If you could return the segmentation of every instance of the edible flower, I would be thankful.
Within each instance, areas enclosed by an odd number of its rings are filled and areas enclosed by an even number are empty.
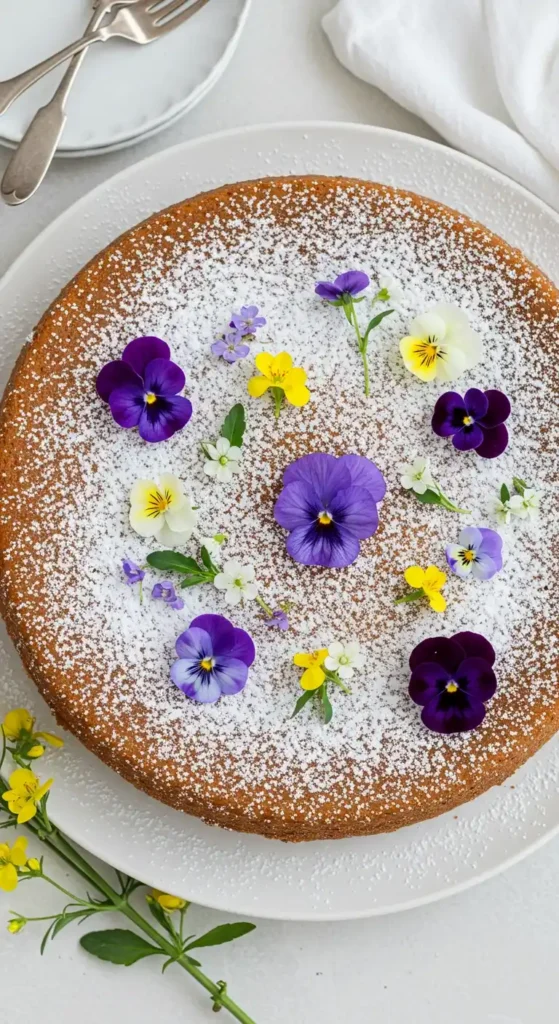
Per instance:
[[[460,532],[458,544],[448,545],[445,550],[447,562],[452,571],[464,579],[471,576],[478,580],[488,580],[502,569],[502,540],[498,532],[485,528],[468,526]]]
[[[413,491],[416,498],[423,504],[430,504],[439,505],[450,511],[461,514],[469,514],[469,510],[458,507],[444,494],[440,485],[432,476],[428,458],[417,457],[412,464],[407,463],[399,466],[400,482],[403,488]]]
[[[261,327],[265,326],[267,322],[265,317],[258,315],[260,309],[255,305],[242,306],[239,313],[232,313],[230,326],[234,328],[239,332],[241,336],[254,336],[256,331]]]
[[[511,408],[509,399],[503,392],[493,389],[483,392],[476,388],[470,388],[463,397],[455,392],[447,392],[437,400],[432,419],[432,429],[438,436],[445,437],[452,436],[452,442],[455,448],[461,451],[475,450],[478,455],[484,458],[496,458],[504,452],[508,443],[508,432],[504,422],[510,414]]]
[[[145,570],[141,569],[135,562],[128,558],[122,558],[122,567],[126,580],[127,585],[131,586],[142,582],[145,577]]]
[[[18,916],[17,918],[13,918],[8,921],[7,928],[8,932],[12,934],[16,934],[23,929],[27,922],[26,918],[22,916]]]
[[[240,461],[242,457],[241,448],[233,445],[225,437],[220,436],[214,445],[208,442],[204,443],[203,448],[207,458],[204,468],[205,473],[220,483],[227,483],[231,481],[234,475],[240,472]]]
[[[184,492],[182,483],[176,476],[166,473],[160,476],[159,483],[152,480],[139,479],[133,486],[130,493],[130,526],[143,537],[155,537],[160,544],[176,547],[183,544],[190,538],[197,521],[197,516],[190,499]]]
[[[223,616],[210,614],[199,616],[192,621],[188,629],[179,636],[176,642],[177,661],[171,667],[171,679],[188,698],[204,703],[213,703],[223,696],[235,694],[243,690],[248,678],[248,671],[255,658],[255,646],[249,634],[235,626]]]
[[[212,562],[217,566],[221,563],[223,555],[222,546],[227,539],[227,534],[219,533],[212,536],[207,536],[201,537],[200,541],[201,547],[205,548]]]
[[[469,731],[480,725],[486,714],[485,703],[495,694],[497,683],[493,669],[495,654],[493,647],[482,635],[467,631],[456,634],[451,638],[439,637],[424,640],[414,648],[409,660],[411,675],[409,686],[409,693],[413,701],[423,708],[421,718],[426,727],[438,733],[448,734]]]
[[[362,667],[364,660],[359,651],[359,644],[355,641],[345,645],[335,640],[326,648],[318,649],[308,653],[300,652],[294,655],[293,661],[296,666],[305,669],[300,679],[300,685],[304,692],[297,701],[291,717],[295,717],[311,699],[316,698],[321,707],[324,723],[328,725],[333,715],[333,710],[328,693],[328,683],[334,683],[347,694],[351,693],[345,681],[353,675],[354,669]]]
[[[446,574],[442,572],[434,565],[429,565],[425,571],[416,565],[407,568],[404,574],[405,581],[413,588],[411,592],[396,600],[396,604],[406,603],[426,597],[431,608],[438,612],[444,612],[447,606],[447,602],[440,592],[447,579]]]
[[[379,289],[376,298],[381,301],[389,301],[397,304],[402,301],[404,294],[403,289],[398,281],[390,274],[380,274],[378,283]]]
[[[511,514],[521,519],[533,520],[538,519],[540,503],[543,493],[528,486],[525,481],[515,477],[513,480],[513,484],[516,494],[511,497],[509,503]]]
[[[238,605],[243,599],[252,600],[257,598],[258,588],[254,581],[255,577],[255,569],[251,564],[244,566],[235,559],[226,561],[222,572],[217,573],[213,580],[214,586],[219,590],[224,592],[226,602],[233,606]]]
[[[305,690],[314,690],[321,686],[326,678],[326,674],[323,668],[325,661],[328,656],[328,649],[324,648],[308,653],[296,653],[293,658],[293,663],[297,666],[305,669],[300,680],[300,686]]]
[[[264,618],[264,624],[269,628],[276,628],[282,631],[287,631],[290,626],[289,618],[286,612],[283,608],[279,608],[272,611],[272,614]]]
[[[338,276],[333,282],[323,281],[316,282],[315,293],[322,298],[336,305],[343,305],[353,299],[370,286],[370,279],[368,275],[361,271],[350,270]]]
[[[241,331],[236,330],[227,334],[224,334],[211,345],[211,350],[213,354],[224,359],[228,363],[232,364],[240,359],[245,358],[250,352],[250,347],[241,340],[243,336]]]
[[[163,892],[157,889],[152,889],[150,893],[146,897],[149,903],[149,899],[156,901],[165,912],[171,913],[177,910],[183,910],[189,902],[184,899]]]
[[[170,581],[165,581],[160,583],[156,583],[153,587],[151,593],[152,599],[161,600],[170,607],[176,610],[181,610],[184,606],[184,600],[176,594],[174,586]]]
[[[346,680],[352,678],[356,670],[362,669],[365,663],[365,657],[360,651],[360,643],[355,640],[345,644],[336,641],[329,645],[327,656],[324,663],[327,669],[338,674],[341,679]]]
[[[471,329],[466,314],[456,306],[449,304],[439,304],[416,318],[410,324],[409,335],[400,340],[400,351],[406,368],[420,379],[424,381],[440,380],[449,381],[459,376],[465,371],[474,367],[482,357],[482,345],[480,337]]]
[[[18,768],[9,776],[9,783],[10,789],[2,794],[2,798],[8,803],[8,807],[11,813],[17,814],[17,824],[23,824],[31,819],[37,814],[37,806],[51,787],[53,779],[41,784],[34,772],[26,768]]]
[[[270,388],[274,400],[275,416],[279,417],[284,396],[291,405],[297,407],[305,406],[310,401],[310,392],[306,385],[307,374],[304,369],[293,366],[292,357],[286,352],[282,352],[275,356],[269,353],[264,352],[258,354],[255,359],[255,364],[261,375],[251,377],[247,385],[249,394],[256,398],[260,397]]]
[[[35,719],[28,710],[21,708],[16,708],[7,713],[3,721],[2,729],[7,740],[17,744],[17,751],[20,757],[38,758],[45,753],[45,743],[55,748],[60,748],[64,745],[63,740],[50,732],[40,731],[34,732]]]
[[[278,524],[290,532],[286,544],[288,555],[301,564],[337,568],[347,566],[357,559],[360,549],[360,541],[374,534],[378,525],[377,503],[384,497],[386,486],[382,474],[373,462],[365,457],[353,454],[338,458],[326,453],[312,453],[293,462],[284,472],[283,489],[274,507],[274,515]]]
[[[16,887],[18,882],[18,868],[24,867],[27,861],[26,851],[28,842],[26,837],[20,835],[15,841],[11,847],[6,843],[0,843],[0,889],[9,892],[13,891]]]

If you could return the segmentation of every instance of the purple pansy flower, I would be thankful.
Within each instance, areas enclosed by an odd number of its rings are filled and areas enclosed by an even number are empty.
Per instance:
[[[166,440],[186,425],[192,414],[192,402],[178,393],[185,387],[185,374],[170,358],[170,350],[166,342],[156,337],[146,336],[135,339],[126,346],[121,359],[109,362],[101,370],[97,378],[97,390],[101,398],[109,404],[114,419],[119,426],[126,428],[138,427],[140,436],[145,440],[152,443]]]
[[[274,514],[279,525],[290,531],[286,546],[289,554],[300,564],[330,567],[344,567],[354,562],[359,553],[361,540],[372,535],[378,527],[378,515],[376,505],[384,496],[386,489],[384,478],[373,462],[359,455],[345,455],[339,458],[324,453],[313,453],[296,460],[286,469],[283,479],[284,487],[275,505]]]
[[[315,289],[316,294],[330,302],[335,302],[341,304],[356,296],[370,285],[370,280],[367,274],[361,271],[351,270],[338,276],[333,282],[321,281],[316,284]]]
[[[491,389],[484,392],[476,388],[470,388],[463,397],[455,392],[447,392],[437,400],[432,419],[432,428],[437,435],[443,437],[451,436],[454,447],[461,451],[476,450],[477,454],[484,458],[495,458],[504,452],[508,443],[508,432],[504,422],[510,414],[511,406],[508,397],[499,390]]]
[[[131,586],[137,583],[141,583],[145,577],[145,571],[138,566],[135,562],[127,558],[122,558],[122,567],[126,580],[127,585]]]
[[[414,648],[409,660],[411,675],[408,692],[414,702],[423,707],[421,717],[424,724],[433,731],[444,734],[469,731],[480,725],[486,713],[485,704],[495,693],[497,684],[493,669],[495,654],[493,647],[482,635],[467,631],[456,634],[451,638],[441,637],[426,639]]]
[[[244,688],[248,677],[248,670],[255,657],[255,648],[251,637],[244,630],[234,627],[230,621],[221,615],[206,614],[194,619],[187,630],[180,635],[176,642],[176,650],[179,658],[171,667],[171,679],[188,698],[205,703],[213,703],[223,695],[236,694]]]
[[[265,625],[269,628],[277,628],[283,631],[287,631],[289,628],[289,617],[283,609],[277,609],[273,611],[271,616],[267,617],[264,621]]]
[[[458,544],[448,545],[445,550],[447,562],[452,571],[462,578],[468,578],[470,575],[479,580],[488,580],[502,569],[502,539],[496,531],[487,528],[475,527],[466,527],[460,532]]]
[[[258,316],[259,311],[258,307],[254,305],[242,306],[239,313],[233,313],[231,319],[230,326],[235,328],[243,335],[254,334],[257,329],[267,324],[266,318],[262,316]]]
[[[184,600],[176,594],[175,589],[172,583],[168,581],[157,583],[152,587],[151,597],[156,600],[162,600],[170,607],[176,610],[181,610],[184,606]]]
[[[247,344],[243,344],[241,340],[243,336],[241,331],[234,331],[216,340],[211,346],[211,350],[213,354],[224,359],[227,363],[233,363],[249,354],[250,348]]]

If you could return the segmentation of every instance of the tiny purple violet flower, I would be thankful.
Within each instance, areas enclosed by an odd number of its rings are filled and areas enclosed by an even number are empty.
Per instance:
[[[211,346],[211,350],[214,355],[221,357],[227,362],[231,364],[242,358],[246,357],[250,351],[249,345],[241,343],[242,333],[238,331],[234,331],[217,339]]]
[[[466,527],[460,532],[458,544],[448,545],[445,550],[447,562],[452,571],[464,579],[471,576],[479,580],[488,580],[502,569],[502,539],[496,531],[487,528],[475,527]]]
[[[355,454],[345,455],[339,458],[323,453],[311,453],[290,464],[283,475],[284,487],[274,507],[274,515],[277,522],[290,532],[286,544],[289,555],[300,564],[338,568],[354,563],[359,554],[361,540],[370,537],[378,527],[378,514],[376,504],[384,497],[386,486],[382,473],[370,459]]]
[[[155,584],[152,588],[151,597],[156,600],[161,600],[170,607],[176,610],[181,610],[184,606],[184,600],[176,594],[174,586],[170,581],[163,581]]]
[[[262,316],[258,316],[259,311],[258,307],[254,305],[242,306],[239,313],[233,313],[231,319],[230,326],[235,328],[243,335],[254,334],[257,329],[266,325],[266,318]]]
[[[277,609],[273,611],[272,615],[264,619],[264,624],[269,628],[277,628],[283,631],[287,631],[290,625],[288,616],[283,609]]]
[[[145,571],[138,566],[135,562],[127,558],[122,558],[122,567],[126,580],[127,585],[131,586],[137,583],[141,583],[145,577]]]
[[[188,698],[205,703],[213,703],[223,696],[235,694],[243,690],[248,678],[248,671],[255,658],[255,648],[251,637],[244,630],[237,628],[223,616],[209,614],[196,617],[187,629],[178,638],[175,645],[178,658],[171,667],[171,679]]]
[[[411,674],[409,685],[409,693],[412,700],[423,708],[421,718],[425,726],[435,732],[446,734],[470,731],[480,725],[486,714],[485,703],[495,694],[497,683],[493,669],[495,654],[493,647],[482,635],[467,631],[456,634],[451,638],[439,637],[426,639],[416,646],[409,659]]]
[[[342,304],[355,297],[369,286],[370,280],[367,274],[361,271],[351,270],[338,276],[333,282],[321,281],[316,284],[315,289],[315,293],[327,301]]]
[[[166,440],[186,425],[192,414],[192,404],[187,398],[179,394],[185,386],[185,374],[170,358],[170,349],[166,342],[153,336],[135,338],[125,348],[121,359],[111,361],[102,368],[97,378],[96,387],[101,399],[108,403],[114,420],[121,427],[129,429],[137,426],[141,437],[146,441],[152,443]]]
[[[510,416],[511,406],[508,397],[499,390],[491,389],[484,392],[476,388],[470,388],[463,397],[455,392],[447,392],[437,399],[432,419],[432,429],[438,436],[445,437],[452,436],[452,442],[455,448],[461,451],[475,450],[478,455],[484,458],[494,458],[500,456],[505,450],[508,444],[508,432],[504,422]]]

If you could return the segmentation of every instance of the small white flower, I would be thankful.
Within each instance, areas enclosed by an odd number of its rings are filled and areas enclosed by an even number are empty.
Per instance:
[[[384,274],[379,277],[379,292],[383,292],[382,298],[386,301],[397,304],[403,300],[404,292],[399,282],[391,274]]]
[[[413,320],[409,328],[409,335],[400,340],[400,351],[406,368],[423,381],[437,380],[446,382],[452,380],[479,363],[483,355],[481,338],[471,329],[466,313],[459,308],[450,304],[440,304],[427,311]]]
[[[401,486],[407,490],[411,489],[418,494],[424,494],[427,489],[434,487],[434,482],[431,475],[428,458],[417,457],[412,464],[404,464],[399,467]]]
[[[338,641],[334,641],[328,648],[328,654],[324,663],[327,669],[333,672],[337,672],[339,676],[342,680],[347,680],[353,677],[355,669],[361,669],[365,663],[365,658],[360,652],[360,645],[358,641],[353,641],[344,645]]]
[[[201,546],[205,547],[213,563],[217,566],[221,564],[222,558],[222,545],[223,541],[221,539],[217,540],[215,536],[200,537]]]
[[[236,446],[232,446],[227,438],[219,437],[215,444],[205,443],[204,448],[207,458],[204,468],[206,474],[221,483],[229,483],[235,474],[240,472],[240,461],[242,457],[241,449]]]
[[[254,581],[255,571],[252,565],[242,566],[237,560],[229,560],[225,564],[222,572],[217,574],[214,580],[214,587],[224,592],[226,602],[231,605],[238,605],[243,599],[252,600],[257,596],[258,588]]]
[[[543,493],[531,488],[525,488],[523,495],[513,495],[510,499],[510,509],[511,513],[521,519],[535,520],[538,516],[540,503]]]
[[[155,537],[160,544],[169,547],[176,547],[185,543],[191,536],[197,521],[197,515],[192,506],[190,497],[184,493],[181,481],[173,474],[162,474],[158,482],[142,479],[136,481],[130,492],[130,510],[129,517],[131,527],[143,537]]]
[[[500,500],[496,500],[493,507],[493,510],[498,522],[502,525],[507,525],[510,523],[511,515],[511,509],[509,501],[503,502]]]

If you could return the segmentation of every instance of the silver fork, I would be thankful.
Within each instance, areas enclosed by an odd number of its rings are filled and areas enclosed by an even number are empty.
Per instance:
[[[0,83],[0,114],[4,113],[14,101],[28,88],[50,71],[93,43],[106,41],[112,38],[122,38],[141,45],[148,44],[160,38],[196,14],[209,0],[197,0],[185,9],[185,0],[140,0],[132,7],[119,9],[110,22],[85,36],[29,70],[6,81]]]
[[[36,112],[11,158],[4,173],[0,187],[0,194],[7,205],[19,205],[33,196],[40,186],[46,175],[53,159],[67,120],[65,109],[67,98],[87,52],[84,48],[73,57],[52,98]],[[92,16],[86,29],[86,33],[95,31],[114,7],[132,4],[138,0],[96,0]]]

